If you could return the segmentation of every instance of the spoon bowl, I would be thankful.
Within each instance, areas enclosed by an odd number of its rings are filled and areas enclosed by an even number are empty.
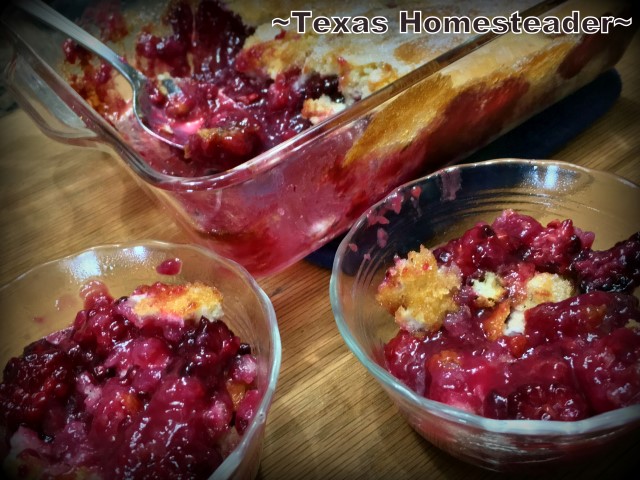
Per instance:
[[[133,92],[133,101],[132,110],[138,121],[147,133],[167,144],[179,149],[184,149],[190,136],[196,134],[203,125],[204,119],[200,117],[196,118],[176,119],[168,115],[165,108],[153,100],[158,89],[163,90],[162,94],[166,97],[168,102],[180,100],[183,95],[183,90],[181,86],[181,80],[168,77],[159,80],[157,84],[151,81],[139,71],[130,67],[135,76],[127,79],[131,84]]]

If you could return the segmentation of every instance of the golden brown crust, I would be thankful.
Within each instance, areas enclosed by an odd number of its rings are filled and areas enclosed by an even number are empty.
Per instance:
[[[432,121],[437,120],[440,113],[454,94],[451,79],[440,74],[436,74],[410,88],[406,93],[395,98],[388,104],[384,105],[381,111],[374,114],[373,118],[365,131],[348,152],[341,166],[347,167],[354,161],[366,160],[378,156],[382,157],[391,152],[400,150],[437,125]],[[427,110],[424,105],[430,105]]]
[[[379,303],[395,316],[396,322],[404,328],[410,331],[422,330],[427,331],[435,331],[440,328],[446,314],[457,311],[458,307],[453,298],[454,293],[460,289],[460,276],[457,270],[446,268],[439,268],[432,252],[422,245],[419,252],[413,251],[408,254],[407,259],[398,259],[393,267],[389,270],[385,279],[378,289],[377,299]]]
[[[222,294],[214,287],[197,282],[176,286],[171,286],[165,289],[160,288],[152,289],[142,294],[129,297],[133,313],[142,320],[153,317],[179,321],[198,320],[203,316],[212,321],[219,318],[222,313]]]

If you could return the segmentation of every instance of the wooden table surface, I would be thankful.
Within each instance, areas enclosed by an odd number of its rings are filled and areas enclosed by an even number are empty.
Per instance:
[[[329,301],[329,272],[304,262],[300,262],[277,275],[259,281],[273,303],[279,320],[283,349],[282,367],[274,403],[269,415],[260,475],[263,479],[300,478],[445,478],[449,479],[493,478],[495,474],[466,465],[443,453],[415,433],[403,420],[385,394],[346,347],[336,328]],[[149,199],[116,161],[103,153],[59,144],[44,137],[22,110],[16,110],[0,119],[0,230],[2,237],[0,259],[0,282],[4,283],[37,264],[98,244],[147,239],[186,242],[188,238]],[[616,173],[640,184],[640,72],[633,61],[640,57],[640,41],[637,37],[618,66],[624,85],[622,96],[608,113],[556,154],[554,158]],[[635,435],[621,448],[604,458],[598,458],[549,476],[560,478],[626,477],[640,466],[640,435]]]

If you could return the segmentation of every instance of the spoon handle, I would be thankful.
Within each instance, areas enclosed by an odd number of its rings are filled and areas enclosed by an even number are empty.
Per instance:
[[[115,68],[131,83],[139,83],[141,74],[134,68],[123,61],[121,57],[103,43],[83,29],[40,0],[13,0],[14,5],[31,15],[68,36],[84,47],[101,57]]]

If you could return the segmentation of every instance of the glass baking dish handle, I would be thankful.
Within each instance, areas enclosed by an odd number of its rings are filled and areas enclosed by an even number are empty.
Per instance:
[[[90,147],[98,147],[102,142],[100,136],[90,129],[80,116],[72,110],[33,67],[24,56],[16,55],[7,66],[4,73],[5,83],[17,102],[30,116],[44,134],[58,141],[69,144]]]

